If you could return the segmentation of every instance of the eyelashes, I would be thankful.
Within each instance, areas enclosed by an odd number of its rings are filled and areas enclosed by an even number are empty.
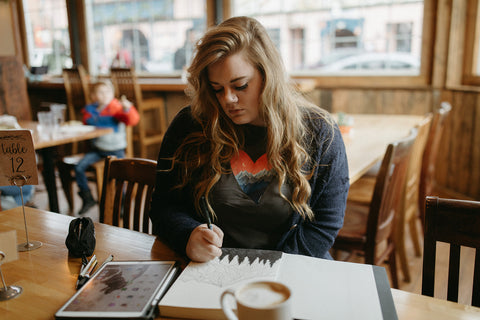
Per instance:
[[[240,91],[246,90],[248,87],[248,83],[246,83],[243,85],[235,87],[235,90]],[[223,88],[218,88],[220,89],[213,89],[214,93],[219,93],[223,91]]]
[[[235,89],[240,91],[244,90],[248,87],[248,83],[247,83],[243,85],[235,88]]]

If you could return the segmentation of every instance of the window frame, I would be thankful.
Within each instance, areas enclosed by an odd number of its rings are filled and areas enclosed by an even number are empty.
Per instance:
[[[436,14],[438,3],[434,0],[424,0],[424,8],[422,32],[422,42],[420,70],[419,75],[413,76],[373,76],[351,75],[340,76],[304,75],[291,75],[291,78],[300,81],[306,79],[315,83],[315,87],[329,88],[342,87],[369,88],[373,87],[378,88],[416,88],[430,86],[432,81],[433,58]],[[88,71],[89,69],[87,30],[85,15],[85,0],[65,0],[67,5],[67,12],[69,23],[69,30],[71,45],[71,55],[74,64],[83,64]],[[207,28],[219,22],[219,20],[231,17],[231,0],[206,0]],[[20,19],[22,23],[24,63],[28,65],[28,48],[25,42],[26,38],[24,20]],[[176,74],[166,75],[142,75],[139,77],[148,78],[180,78]],[[18,5],[19,17],[23,17],[23,5]],[[77,24],[71,24],[73,20]],[[472,0],[476,3],[479,0]]]
[[[395,76],[376,76],[354,75],[322,76],[324,75],[291,75],[291,78],[299,80],[308,79],[314,79],[316,87],[328,88],[343,87],[349,87],[362,88],[369,87],[383,88],[400,87],[404,88],[411,87],[427,86],[431,84],[432,60],[436,12],[437,4],[435,0],[424,0],[424,8],[422,32],[422,43],[421,54],[420,71],[419,75],[413,76],[407,76],[403,75]],[[231,0],[224,0],[223,3],[228,3],[229,11],[226,11],[226,17],[232,17],[231,6]]]
[[[478,17],[479,11],[478,13],[479,0],[470,0],[467,5],[466,16],[465,36],[463,72],[462,84],[467,85],[473,85],[480,86],[480,74],[475,74],[474,69],[475,67],[480,61],[477,61],[478,57],[478,50],[480,50],[480,42],[477,38],[480,33],[480,17]]]

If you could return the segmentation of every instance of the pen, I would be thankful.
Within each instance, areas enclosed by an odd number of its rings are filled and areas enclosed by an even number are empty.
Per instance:
[[[80,272],[80,273],[77,279],[76,286],[77,290],[82,285],[82,281],[85,277],[86,274],[92,265],[92,264],[96,263],[96,255],[93,255],[89,262],[85,265],[84,266],[82,262],[82,266]]]
[[[208,209],[206,201],[205,196],[202,196],[201,199],[201,208],[207,220],[207,223],[208,229],[212,230],[213,227],[212,226],[210,215],[210,213]]]
[[[100,270],[101,270],[104,265],[109,262],[113,260],[113,255],[110,255],[100,266],[91,276],[92,277]]]
[[[85,276],[86,272],[88,271],[90,267],[97,259],[96,260],[96,255],[93,255],[89,262],[88,263],[83,269],[79,276]]]
[[[77,290],[81,288],[91,277],[91,273],[95,268],[98,262],[96,259],[95,260],[90,266],[86,272],[85,275],[81,276],[79,276],[76,287]]]

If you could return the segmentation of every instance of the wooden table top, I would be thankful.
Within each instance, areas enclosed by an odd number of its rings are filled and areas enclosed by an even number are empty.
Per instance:
[[[374,114],[348,114],[354,121],[351,133],[342,135],[344,140],[348,159],[350,182],[351,184],[357,180],[380,160],[383,158],[386,149],[389,143],[407,136],[410,130],[423,119],[423,116],[411,115],[396,115]]]
[[[99,137],[113,132],[112,128],[98,128],[96,127],[91,130],[74,130],[72,126],[72,130],[63,129],[63,130],[47,135],[41,135],[38,130],[37,126],[39,122],[31,121],[19,121],[19,125],[24,129],[28,129],[32,130],[32,134],[34,145],[35,150],[51,147],[62,145],[75,142],[87,140]]]
[[[19,252],[19,260],[2,264],[2,269],[7,285],[15,285],[23,287],[23,292],[16,298],[0,302],[1,319],[53,319],[55,313],[75,292],[74,288],[81,263],[80,258],[69,258],[67,249],[64,243],[68,232],[68,226],[73,217],[53,213],[37,209],[25,208],[30,241],[40,241],[44,244],[40,248],[27,252]],[[110,255],[114,255],[115,260],[178,260],[185,262],[160,241],[153,236],[107,225],[96,223],[96,246],[95,253],[100,263]],[[480,308],[470,307],[450,302],[392,289],[393,296],[399,318],[407,320],[426,319],[446,320],[457,319],[480,319]],[[26,241],[23,216],[21,207],[0,212],[0,232],[16,230],[17,234],[17,243],[22,243]]]

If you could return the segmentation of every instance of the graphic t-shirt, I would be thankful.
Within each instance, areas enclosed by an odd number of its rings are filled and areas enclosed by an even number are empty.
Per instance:
[[[241,150],[238,156],[231,159],[231,168],[239,185],[245,193],[257,203],[261,196],[264,192],[270,182],[272,181],[274,173],[269,166],[266,154],[263,154],[260,158],[253,160],[251,158],[245,151]]]
[[[245,142],[237,156],[232,158],[230,162],[232,173],[223,175],[212,191],[212,205],[218,218],[217,224],[224,232],[224,247],[235,247],[265,249],[274,249],[281,236],[289,228],[289,220],[292,214],[292,210],[288,202],[279,195],[277,175],[269,165],[266,153],[267,137],[267,128],[245,125]],[[282,188],[282,193],[290,199],[290,188],[285,184]]]

